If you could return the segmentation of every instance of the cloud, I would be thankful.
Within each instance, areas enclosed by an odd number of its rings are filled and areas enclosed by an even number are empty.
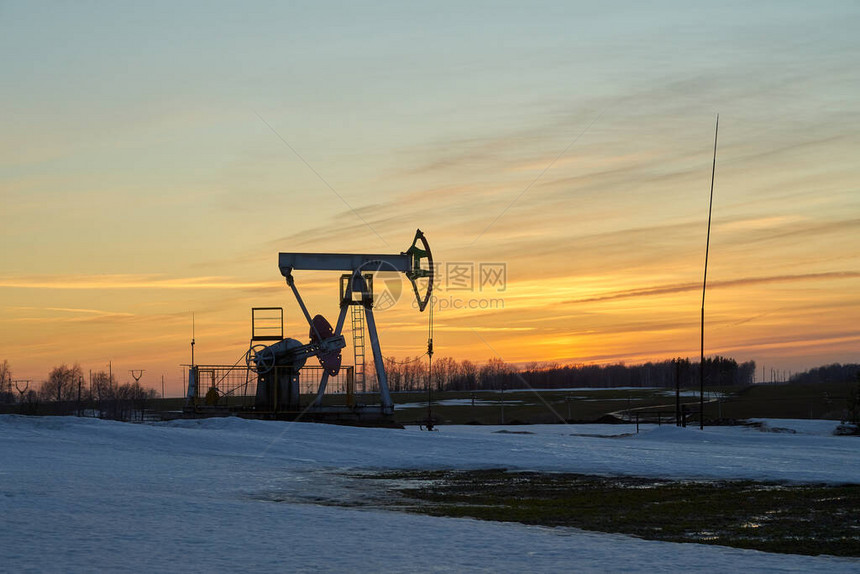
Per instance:
[[[860,218],[856,218],[836,220],[807,220],[801,223],[785,218],[781,225],[768,226],[759,228],[751,228],[745,232],[743,231],[728,236],[726,240],[732,243],[747,245],[753,242],[762,242],[788,238],[797,239],[809,239],[820,236],[837,234],[852,233],[856,236],[860,225]],[[732,222],[724,221],[717,224],[721,226],[724,222],[732,226]]]
[[[6,309],[13,312],[23,312],[30,316],[10,318],[11,322],[26,323],[45,323],[49,324],[68,323],[98,323],[129,319],[135,317],[133,313],[121,312],[115,312],[96,309],[80,308],[46,307],[24,306],[8,307]]]
[[[839,272],[814,273],[793,275],[781,275],[766,277],[754,277],[720,281],[713,281],[707,284],[709,288],[722,288],[777,283],[808,281],[853,279],[860,278],[860,272],[843,271]],[[703,288],[701,283],[682,283],[619,291],[602,295],[566,301],[563,303],[575,304],[665,295],[699,290]]]
[[[497,327],[477,326],[471,326],[457,327],[446,325],[435,325],[434,330],[441,332],[518,332],[533,331],[537,330],[537,327],[513,327],[501,326]]]
[[[119,315],[130,316],[133,314],[127,313],[119,313],[106,311],[97,309],[75,308],[47,307],[34,307],[12,307],[11,310],[29,311],[38,310],[51,311],[76,314],[99,315]]]
[[[857,342],[860,342],[860,336],[855,332],[831,332],[817,336],[810,336],[806,334],[794,334],[782,336],[769,334],[766,338],[749,340],[745,340],[735,345],[727,345],[711,352],[717,353],[736,352],[741,351],[747,353],[766,350],[791,350],[792,352],[828,349],[832,351],[841,348],[855,348]]]
[[[181,278],[169,278],[157,275],[105,274],[103,275],[24,275],[0,277],[0,288],[48,289],[55,290],[104,290],[127,289],[166,289],[173,290],[220,289],[228,290],[237,289],[278,290],[282,288],[279,282],[269,281],[242,281],[227,277],[216,276]]]

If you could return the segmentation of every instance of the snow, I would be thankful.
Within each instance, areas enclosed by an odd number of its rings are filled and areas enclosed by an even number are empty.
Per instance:
[[[652,391],[666,388],[664,387],[653,387],[649,386],[637,387],[621,386],[619,387],[576,387],[554,388],[538,388],[516,389],[511,389],[511,392],[521,392],[528,391],[537,393],[544,392],[590,392],[635,391]],[[483,391],[486,392],[498,392],[496,391]]]
[[[700,398],[700,392],[693,390],[684,390],[678,392],[677,395],[683,398]],[[721,398],[725,398],[727,394],[714,391],[706,391],[704,395],[705,399]],[[664,390],[659,393],[660,396],[667,397],[676,397],[676,391],[672,390]]]
[[[472,406],[473,404],[477,406],[498,406],[502,403],[498,400],[477,399],[465,398],[459,399],[445,399],[432,402],[433,406]],[[396,405],[398,409],[417,408],[426,408],[428,403],[424,402],[419,402],[400,404]],[[515,406],[523,404],[523,401],[517,400],[505,399],[503,405],[508,405]]]
[[[415,515],[364,508],[323,506],[328,499],[364,501],[383,495],[371,481],[349,481],[341,471],[400,468],[505,468],[685,478],[749,478],[804,482],[857,483],[860,472],[857,438],[830,436],[836,422],[765,420],[764,429],[792,428],[795,434],[742,427],[686,428],[642,426],[637,436],[633,425],[544,425],[513,427],[453,426],[430,433],[417,430],[368,429],[227,418],[138,425],[88,419],[0,416],[0,571],[26,572],[157,571],[434,572],[681,571],[860,572],[860,560],[772,554],[705,545],[667,543],[577,530]],[[500,430],[534,433],[504,435]]]

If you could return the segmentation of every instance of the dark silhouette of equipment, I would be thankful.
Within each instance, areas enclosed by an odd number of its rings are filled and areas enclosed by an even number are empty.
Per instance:
[[[374,316],[374,307],[395,305],[397,297],[387,291],[376,301],[373,292],[374,273],[383,272],[402,273],[409,279],[419,312],[426,309],[432,297],[434,269],[431,251],[425,235],[418,229],[408,250],[395,254],[293,253],[279,253],[279,268],[294,296],[308,325],[309,342],[283,337],[283,312],[281,308],[253,308],[252,313],[252,338],[244,358],[247,374],[257,377],[253,409],[243,407],[237,414],[259,418],[298,419],[362,423],[389,420],[394,411]],[[312,317],[299,292],[293,272],[305,270],[341,271],[339,314],[334,327],[320,313]],[[342,350],[347,346],[342,332],[348,312],[351,316],[356,359],[361,356],[362,364],[347,369],[346,404],[323,404],[328,381],[341,372]],[[378,404],[364,404],[355,400],[355,371],[363,372],[365,325],[371,347],[379,399]],[[215,370],[191,364],[185,411],[201,414],[199,403],[200,379],[205,372],[212,377],[215,389]],[[302,403],[302,386],[307,391],[307,380],[302,380],[302,370],[311,357],[319,362],[320,381],[315,396],[306,404]],[[223,409],[214,395],[209,398],[215,407]],[[432,355],[432,329],[427,351]],[[235,365],[222,370],[227,373],[235,369]]]

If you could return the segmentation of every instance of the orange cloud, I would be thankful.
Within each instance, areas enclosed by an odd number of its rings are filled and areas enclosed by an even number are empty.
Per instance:
[[[860,272],[828,272],[791,275],[783,275],[767,277],[756,277],[719,281],[708,282],[708,288],[720,288],[755,285],[761,284],[840,279],[851,279],[860,278]],[[567,301],[565,303],[574,304],[654,296],[701,290],[703,286],[699,283],[678,284],[636,289],[622,291],[591,297]]]
[[[274,289],[273,281],[241,281],[226,277],[213,276],[184,278],[167,278],[155,275],[106,274],[102,275],[29,275],[0,277],[0,288],[48,289],[61,290],[102,290],[125,289]]]

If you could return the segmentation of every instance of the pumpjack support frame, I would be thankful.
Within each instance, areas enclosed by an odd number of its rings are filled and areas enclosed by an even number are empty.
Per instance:
[[[310,328],[311,341],[309,345],[290,345],[287,352],[285,344],[277,343],[249,357],[249,364],[255,362],[259,371],[261,366],[266,367],[273,361],[288,366],[294,364],[296,373],[310,356],[316,356],[324,367],[316,397],[304,411],[311,413],[324,413],[326,408],[322,403],[329,377],[336,375],[340,365],[340,353],[346,344],[342,334],[346,316],[352,306],[361,305],[363,311],[371,346],[380,400],[377,413],[385,418],[393,414],[394,406],[390,393],[373,310],[372,272],[385,271],[404,273],[409,280],[420,311],[424,311],[432,296],[434,269],[430,247],[420,228],[415,234],[412,244],[406,251],[396,254],[300,253],[280,252],[278,262],[280,271],[294,295]],[[340,309],[334,330],[320,315],[312,318],[297,288],[293,272],[299,270],[349,271],[341,279]],[[420,295],[418,281],[427,279],[424,295]],[[369,405],[353,405],[352,410],[367,409]],[[361,295],[356,301],[354,295]],[[295,404],[291,399],[287,404]],[[276,351],[280,353],[275,360]]]

